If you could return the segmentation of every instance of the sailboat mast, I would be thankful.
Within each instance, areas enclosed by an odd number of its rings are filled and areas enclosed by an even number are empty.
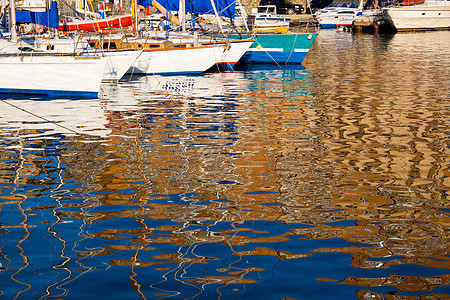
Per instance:
[[[17,39],[16,20],[16,11],[15,0],[9,0],[10,14],[10,38],[12,42],[17,42],[18,38]]]
[[[84,15],[84,20],[87,20],[87,11],[88,9],[87,0],[85,0],[83,1]]]
[[[214,11],[214,13],[218,21],[218,23],[221,33],[223,33],[223,30],[221,22],[220,23],[220,18],[215,5],[214,0],[210,0],[210,1],[212,5],[212,7]]]
[[[247,22],[247,14],[244,7],[241,5],[241,1],[239,0],[238,0],[239,10],[244,22],[244,27],[245,25],[246,32],[249,32],[249,30]]]
[[[138,28],[138,21],[139,9],[138,5],[137,0],[132,0],[132,3],[133,9],[132,9],[134,13],[133,24],[133,30],[135,34],[137,34]]]
[[[179,0],[179,18],[182,28],[182,32],[185,32],[186,30],[186,17],[185,4],[185,0]]]

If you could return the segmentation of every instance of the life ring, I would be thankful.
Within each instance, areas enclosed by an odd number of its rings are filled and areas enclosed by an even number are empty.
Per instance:
[[[16,5],[21,6],[24,4],[24,0],[20,0],[16,2]]]
[[[38,33],[42,33],[44,28],[42,25],[40,25],[36,24],[35,27],[35,32]]]

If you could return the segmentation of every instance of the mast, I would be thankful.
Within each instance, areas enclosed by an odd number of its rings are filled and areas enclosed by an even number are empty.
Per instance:
[[[247,32],[249,32],[249,30],[247,22],[247,14],[244,7],[241,5],[241,1],[239,0],[238,0],[239,10],[244,22],[244,25]],[[307,2],[309,3],[308,0]]]
[[[87,0],[85,0],[83,1],[84,15],[84,20],[87,20],[87,11],[88,9]]]
[[[137,33],[138,29],[138,21],[139,9],[138,5],[137,0],[132,0],[132,4],[133,8],[132,9],[134,13],[133,26],[133,30],[136,35],[139,33]]]
[[[223,35],[223,30],[222,25],[220,21],[220,18],[215,5],[214,0],[210,0],[210,1],[212,5],[212,7],[214,11],[214,13],[218,21],[218,24],[221,32]]]
[[[15,10],[16,8],[15,4],[15,0],[9,0],[10,14],[10,38],[12,42],[17,42],[18,40],[17,36],[16,23],[16,14]]]
[[[182,32],[185,32],[186,30],[186,19],[185,4],[185,0],[179,0],[179,18],[182,28]]]

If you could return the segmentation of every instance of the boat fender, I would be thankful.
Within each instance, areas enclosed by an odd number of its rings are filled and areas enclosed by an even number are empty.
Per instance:
[[[43,31],[43,26],[41,25],[36,24],[35,27],[36,34],[37,33],[42,33]]]
[[[229,41],[227,41],[223,46],[223,52],[225,52],[231,48],[231,45]]]

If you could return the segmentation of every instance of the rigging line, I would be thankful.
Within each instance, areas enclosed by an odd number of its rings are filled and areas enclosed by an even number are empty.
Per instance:
[[[296,41],[298,34],[295,34],[294,42],[293,42],[291,50],[287,59],[285,63],[286,64],[287,64],[291,56],[294,51]]]
[[[335,52],[324,44],[318,43],[319,47],[323,47],[325,50],[329,52],[337,58],[340,62],[345,63],[345,61],[338,56]],[[317,35],[316,40],[322,40],[318,38],[320,37],[319,36],[318,37]]]
[[[264,50],[264,51],[275,63],[281,70],[282,68],[276,60],[271,56],[267,50]],[[262,45],[256,40],[255,41],[262,49]]]
[[[67,130],[81,136],[82,134],[78,132],[63,125],[57,123],[53,121],[47,119],[31,112],[24,109],[8,102],[2,99],[0,99],[0,101],[4,103],[22,111],[26,113],[36,117],[45,121],[53,124],[57,126]]]

